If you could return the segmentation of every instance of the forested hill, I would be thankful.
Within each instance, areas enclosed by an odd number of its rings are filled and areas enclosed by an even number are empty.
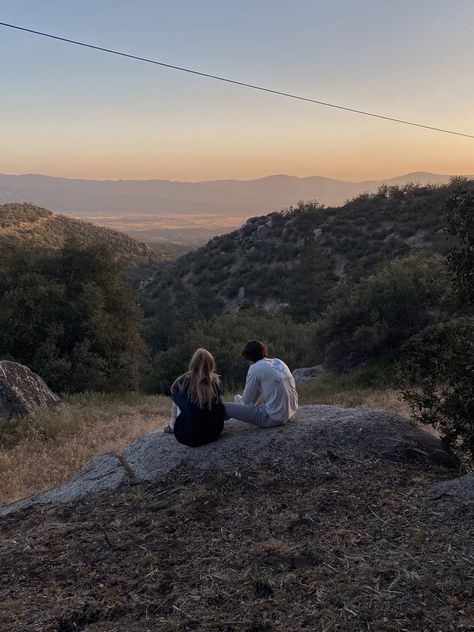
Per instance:
[[[340,207],[324,207],[314,202],[301,204],[297,207],[248,220],[239,230],[210,240],[207,245],[163,266],[144,289],[144,304],[151,315],[158,301],[160,314],[166,304],[179,305],[181,311],[188,309],[198,310],[194,318],[206,318],[223,311],[230,311],[250,305],[259,305],[269,309],[289,303],[295,316],[301,311],[312,317],[324,310],[325,304],[340,280],[357,281],[372,274],[380,263],[414,251],[428,250],[443,252],[447,247],[447,240],[443,231],[444,215],[443,206],[451,185],[425,186],[381,186],[377,194],[362,194]]]
[[[120,232],[101,227],[82,221],[73,219],[30,204],[12,203],[0,205],[0,245],[4,248],[10,247],[17,243],[30,243],[36,247],[59,249],[67,239],[74,239],[76,243],[85,246],[98,242],[106,244],[110,249],[125,265],[130,274],[137,280],[156,268],[157,264],[168,259],[163,253],[153,250],[148,244],[136,240]]]

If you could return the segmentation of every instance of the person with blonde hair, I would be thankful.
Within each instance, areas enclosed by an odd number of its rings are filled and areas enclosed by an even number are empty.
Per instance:
[[[210,352],[203,348],[198,348],[191,358],[187,372],[176,379],[171,388],[173,406],[171,422],[164,432],[173,432],[178,442],[191,447],[197,447],[209,443],[218,439],[223,429],[225,414],[225,409],[221,400],[222,390],[222,384],[217,373],[214,359]]]

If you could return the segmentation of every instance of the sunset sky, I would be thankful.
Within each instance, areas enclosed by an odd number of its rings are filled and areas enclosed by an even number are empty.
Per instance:
[[[474,139],[450,136],[283,98],[93,51],[0,27],[0,173],[33,173],[82,178],[199,180],[225,178],[254,178],[278,172],[298,176],[319,175],[350,180],[379,179],[419,170],[448,174],[474,174]],[[448,129],[474,134],[474,0],[240,0],[179,0],[163,2],[159,0],[0,0],[0,20],[82,41],[316,99]]]

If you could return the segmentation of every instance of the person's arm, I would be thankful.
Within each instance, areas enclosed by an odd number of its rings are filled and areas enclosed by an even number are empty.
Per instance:
[[[250,405],[255,404],[260,396],[260,382],[258,376],[250,369],[248,373],[244,390],[242,394],[242,403],[245,405]]]

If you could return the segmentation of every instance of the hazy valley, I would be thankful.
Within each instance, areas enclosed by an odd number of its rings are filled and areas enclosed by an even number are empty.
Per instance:
[[[321,177],[301,178],[283,175],[274,175],[254,180],[225,180],[194,182],[178,182],[162,180],[138,181],[98,181],[60,178],[38,175],[0,175],[0,203],[26,202],[124,232],[141,240],[155,242],[164,247],[166,241],[176,244],[174,252],[199,246],[215,235],[225,233],[244,222],[248,217],[296,205],[300,200],[316,200],[323,205],[338,206],[363,192],[375,192],[384,181],[389,185],[401,185],[411,182],[422,184],[448,182],[449,176],[422,172],[418,172],[380,181],[350,182]]]

